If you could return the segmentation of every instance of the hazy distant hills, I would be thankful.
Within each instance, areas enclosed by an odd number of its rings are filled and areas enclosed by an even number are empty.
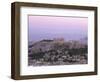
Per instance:
[[[38,44],[48,43],[47,44],[53,43],[54,40],[44,39],[36,42],[32,41],[28,42],[28,45],[31,46]],[[88,38],[87,37],[83,37],[85,38],[82,38],[78,40],[70,40],[62,42],[65,43],[67,42],[69,43],[72,42],[70,43],[75,42],[83,44],[86,44],[87,46],[88,42]]]
[[[88,38],[86,37],[81,39],[80,38],[80,42],[84,44],[88,44]]]
[[[60,49],[64,49],[69,48],[67,49],[71,49],[75,48],[73,49],[85,48],[87,45],[87,38],[85,38],[87,37],[83,38],[77,41],[75,40],[63,41],[59,40],[59,39],[55,41],[56,40],[45,40],[45,39],[40,41],[34,42],[29,42],[28,46],[29,48],[29,50],[31,53],[34,52],[38,52],[42,51],[43,52],[51,50],[55,50],[59,48]],[[31,51],[32,51],[33,52],[31,52]]]

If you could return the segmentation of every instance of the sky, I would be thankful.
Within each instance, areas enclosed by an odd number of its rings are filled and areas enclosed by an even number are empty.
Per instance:
[[[65,17],[61,16],[63,17],[59,16],[47,16],[29,15],[28,18],[28,37],[29,41],[39,41],[45,39],[49,39],[60,38],[64,38],[66,40],[77,40],[87,37],[88,27],[88,18],[84,17],[85,18],[81,17],[67,17],[67,16]]]

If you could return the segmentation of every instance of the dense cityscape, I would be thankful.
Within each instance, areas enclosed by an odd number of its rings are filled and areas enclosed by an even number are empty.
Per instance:
[[[40,41],[34,42],[29,42],[28,49],[28,66],[45,66],[60,65],[66,65],[81,64],[87,64],[88,62],[88,51],[87,40],[85,37],[85,41],[81,40],[71,40],[65,41],[64,38],[56,38],[51,40],[45,39],[44,39]]]

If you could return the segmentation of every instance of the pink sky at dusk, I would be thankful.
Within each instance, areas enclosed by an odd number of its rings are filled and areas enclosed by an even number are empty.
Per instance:
[[[36,41],[44,39],[49,39],[58,38],[62,37],[67,40],[73,40],[73,39],[77,40],[82,38],[87,37],[88,27],[88,18],[76,17],[68,17],[52,16],[38,16],[30,15],[32,16],[28,16],[28,26],[29,32],[28,30],[29,37],[29,41]]]

